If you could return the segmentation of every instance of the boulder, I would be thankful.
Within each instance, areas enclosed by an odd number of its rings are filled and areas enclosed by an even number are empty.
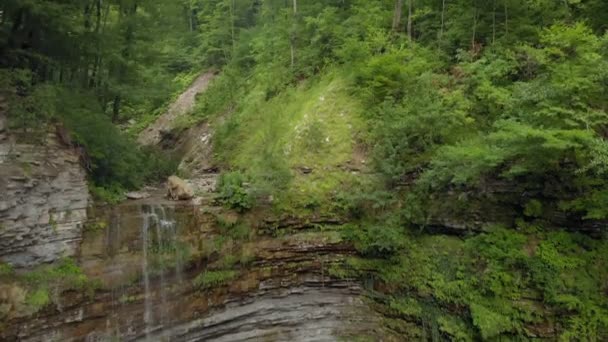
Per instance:
[[[175,200],[191,200],[194,196],[194,192],[190,186],[182,179],[176,176],[169,176],[167,184],[167,195],[170,199]]]

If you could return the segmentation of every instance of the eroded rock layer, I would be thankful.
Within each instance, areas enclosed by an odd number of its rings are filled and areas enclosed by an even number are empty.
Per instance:
[[[51,262],[63,257],[75,255],[78,249],[81,238],[82,225],[85,220],[89,196],[86,178],[86,173],[79,163],[79,157],[76,151],[63,145],[55,132],[50,132],[29,142],[6,133],[6,118],[0,112],[0,260],[18,267],[30,267],[43,263]]]
[[[58,300],[35,315],[12,320],[0,334],[0,339],[10,341],[47,341],[51,339],[66,341],[327,341],[350,340],[364,336],[377,340],[387,339],[380,323],[381,317],[368,305],[360,285],[352,281],[331,277],[331,269],[353,253],[352,247],[342,242],[336,232],[300,229],[277,236],[264,234],[262,229],[248,227],[254,235],[238,240],[227,240],[216,218],[224,213],[187,205],[152,205],[132,203],[128,205],[89,212],[103,229],[86,231],[79,260],[84,272],[92,279],[100,281],[101,287],[93,295],[75,291],[64,292]]]

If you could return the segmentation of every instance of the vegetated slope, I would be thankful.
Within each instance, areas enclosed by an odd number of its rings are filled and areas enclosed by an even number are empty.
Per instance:
[[[285,210],[316,209],[331,210],[334,195],[354,181],[355,175],[366,168],[359,152],[359,136],[364,130],[364,124],[359,115],[362,106],[348,93],[345,79],[339,73],[330,73],[318,80],[297,85],[268,100],[263,98],[260,92],[253,90],[244,101],[244,108],[229,116],[216,133],[216,152],[219,159],[226,165],[245,174],[252,184],[252,192],[257,196],[273,195],[275,204]]]
[[[606,340],[608,329],[606,230],[606,102],[608,71],[607,39],[592,8],[606,8],[600,1],[560,6],[553,2],[504,1],[500,12],[488,4],[455,2],[443,9],[441,3],[424,2],[413,9],[414,30],[406,33],[395,12],[395,2],[326,2],[321,0],[301,3],[296,16],[288,6],[267,6],[257,14],[260,25],[242,25],[233,58],[200,102],[195,115],[212,119],[229,110],[233,114],[218,125],[214,149],[226,172],[220,182],[221,196],[226,204],[244,210],[270,201],[274,209],[299,213],[317,213],[329,209],[350,216],[351,224],[342,232],[358,249],[360,256],[351,259],[334,275],[366,279],[391,327],[411,339],[458,340],[527,339]],[[354,175],[346,166],[365,150],[371,171]],[[340,84],[337,100],[326,100],[333,84]],[[324,111],[325,102],[336,104]],[[339,129],[353,124],[352,130]]]

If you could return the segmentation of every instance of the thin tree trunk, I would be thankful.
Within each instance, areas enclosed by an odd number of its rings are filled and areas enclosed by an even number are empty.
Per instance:
[[[504,5],[505,23],[505,36],[508,36],[509,32],[508,17],[508,9],[507,0],[504,0]]]
[[[400,31],[401,23],[403,0],[396,0],[393,19],[392,28],[394,32],[398,32]]]
[[[408,11],[407,31],[408,38],[411,42],[412,41],[413,31],[412,33],[413,26],[412,28],[413,22],[413,17],[412,19],[413,11],[413,1],[415,0],[409,0]]]
[[[90,61],[88,57],[88,50],[86,54],[82,54],[79,59],[79,63],[82,69],[81,72],[80,81],[83,88],[87,88],[90,82],[89,76],[90,65]],[[91,32],[92,20],[91,15],[92,17],[93,7],[92,0],[87,0],[84,6],[84,12],[83,14],[84,18],[83,27],[84,25],[84,30],[87,34]]]
[[[112,111],[112,122],[116,123],[118,121],[120,113],[121,100],[121,96],[120,95],[116,95],[113,102]]]
[[[291,68],[293,69],[295,66],[296,45],[297,33],[297,19],[298,9],[297,0],[293,0],[293,28],[292,35],[290,38],[290,42]]]
[[[97,86],[96,82],[97,76],[99,72],[98,70],[100,66],[101,52],[101,39],[100,35],[102,15],[102,0],[96,0],[95,8],[96,18],[94,31],[95,33],[95,55],[94,57],[92,74],[89,81],[89,87],[92,88]]]
[[[471,51],[474,51],[475,49],[476,35],[477,26],[478,10],[476,4],[474,10],[474,11],[473,30],[471,44]]]
[[[440,39],[442,39],[444,31],[445,15],[445,6],[446,0],[442,0],[442,4],[441,19],[440,37]]]
[[[101,38],[104,33],[106,28],[110,10],[110,3],[108,0],[106,5],[102,16],[100,17],[101,21],[98,38],[99,49],[98,56],[98,66],[97,79],[95,80],[96,88],[98,89],[102,87],[103,82],[102,78],[105,74],[108,78],[111,71],[109,65],[107,71],[106,69],[104,73],[104,67],[102,51],[101,46]],[[101,100],[102,105],[104,106],[104,111],[106,105],[104,100],[107,93],[99,96]],[[102,3],[101,0],[97,0],[100,6],[100,8]],[[104,88],[107,90],[107,87]]]
[[[492,32],[492,44],[496,43],[495,42],[496,34],[496,0],[493,0],[493,11]]]
[[[121,53],[123,60],[123,62],[119,64],[117,77],[118,81],[122,83],[125,79],[125,75],[128,71],[124,61],[129,61],[132,57],[133,43],[135,32],[134,18],[138,9],[137,1],[133,1],[133,3],[128,5],[121,9],[123,15],[123,19],[128,21],[125,34],[125,44]],[[112,122],[116,122],[120,115],[120,109],[122,100],[120,92],[115,95],[113,106]]]
[[[12,24],[11,30],[8,36],[7,45],[12,48],[17,48],[21,42],[19,40],[17,36],[21,28],[22,23],[25,22],[26,10],[22,8],[18,10],[18,11],[14,17],[13,22],[13,26]]]
[[[231,36],[233,49],[233,51],[236,45],[235,34],[235,14],[234,16],[235,8],[235,0],[231,0],[230,10],[231,24]]]
[[[90,2],[88,0],[85,4],[84,9],[84,27],[86,31],[90,31],[89,30],[91,26],[91,17],[92,7]]]

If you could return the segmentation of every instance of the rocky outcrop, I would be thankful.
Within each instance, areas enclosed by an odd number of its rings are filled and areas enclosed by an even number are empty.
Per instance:
[[[78,152],[63,145],[55,132],[48,132],[36,141],[26,142],[7,132],[5,114],[0,114],[0,260],[16,267],[30,267],[43,263],[48,263],[63,257],[75,255],[81,239],[83,223],[86,219],[86,213],[89,197],[85,171],[80,165]]]
[[[332,269],[354,253],[352,247],[342,241],[337,233],[299,230],[297,234],[281,237],[254,234],[250,239],[228,242],[216,222],[216,213],[180,202],[172,202],[170,206],[139,205],[135,202],[127,202],[118,207],[91,210],[90,214],[104,229],[86,231],[79,263],[90,278],[100,281],[102,288],[92,297],[73,291],[64,292],[58,306],[49,306],[35,316],[16,318],[7,323],[4,330],[0,330],[0,339],[8,341],[46,341],[51,338],[63,341],[163,341],[332,341],[361,339],[393,341],[380,323],[381,316],[366,303],[363,288],[354,281],[331,277]],[[206,283],[199,280],[202,275],[229,272],[225,279]],[[190,257],[183,260],[185,250]]]
[[[347,337],[375,336],[374,329],[379,328],[379,315],[372,313],[361,297],[362,290],[359,286],[342,282],[328,282],[322,287],[320,279],[312,277],[301,286],[282,289],[278,287],[258,293],[250,297],[229,303],[223,309],[215,310],[206,317],[173,327],[167,331],[149,334],[148,339],[161,341],[163,336],[171,336],[171,341],[204,341],[213,342],[262,341],[328,341],[351,340]],[[146,340],[145,336],[136,340]]]

